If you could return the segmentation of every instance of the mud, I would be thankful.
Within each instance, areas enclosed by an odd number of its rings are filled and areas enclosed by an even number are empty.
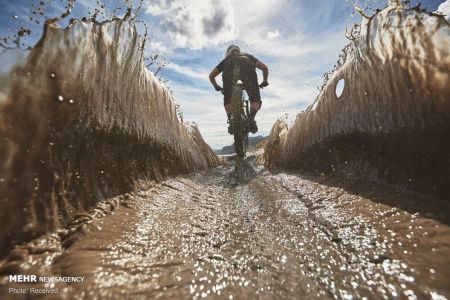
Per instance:
[[[195,125],[186,126],[177,119],[175,103],[166,87],[161,84],[145,66],[143,55],[143,44],[136,31],[134,20],[125,18],[101,23],[84,20],[72,20],[68,28],[60,28],[53,19],[47,21],[40,41],[8,75],[10,85],[0,100],[0,188],[1,201],[0,220],[0,257],[4,255],[11,247],[68,224],[79,213],[85,212],[100,200],[134,190],[136,181],[142,179],[161,181],[171,176],[191,172],[218,165],[219,159],[204,141]]]
[[[47,276],[86,276],[84,283],[46,285],[59,290],[57,295],[40,295],[44,299],[82,299],[91,298],[126,299],[197,299],[206,297],[216,299],[360,299],[416,299],[450,297],[450,228],[449,203],[399,191],[382,185],[358,181],[347,181],[334,177],[288,173],[271,173],[260,167],[254,167],[250,159],[241,168],[242,179],[236,183],[236,163],[192,175],[170,179],[160,184],[147,182],[135,192],[110,199],[109,214],[88,217],[84,215],[76,226],[84,228],[69,236],[73,241],[69,243],[64,235],[47,237],[54,250],[43,250],[33,254],[17,250],[2,265],[3,274],[14,274],[4,266],[15,262],[16,274],[39,274]],[[13,297],[7,292],[10,287],[30,288],[30,284],[8,283],[5,275],[1,280],[0,297]],[[15,295],[15,299],[33,298],[33,295]]]
[[[450,199],[450,103],[448,93],[450,82],[450,26],[443,17],[427,13],[418,8],[410,9],[391,0],[389,6],[369,18],[364,18],[360,28],[348,36],[353,40],[345,50],[314,104],[298,115],[293,126],[288,130],[287,125],[280,121],[275,124],[266,148],[264,160],[267,166],[309,171],[353,178],[363,178],[443,198]],[[336,87],[342,79],[346,83],[339,98],[336,94]]]

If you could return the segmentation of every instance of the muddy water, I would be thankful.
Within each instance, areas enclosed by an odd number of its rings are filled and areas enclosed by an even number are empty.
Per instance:
[[[248,165],[241,184],[236,184],[232,164],[186,177],[179,177],[160,184],[149,184],[136,192],[110,200],[111,213],[101,217],[84,217],[80,232],[72,235],[70,243],[62,237],[63,247],[54,246],[52,251],[37,251],[14,259],[20,263],[14,272],[59,276],[86,276],[84,283],[46,285],[58,289],[58,294],[42,296],[51,299],[89,299],[100,298],[123,299],[196,299],[206,297],[216,299],[346,299],[366,297],[372,299],[416,299],[450,297],[450,210],[446,201],[427,199],[426,207],[424,199],[416,195],[401,193],[382,186],[357,182],[345,182],[329,178],[284,173],[272,174],[263,169]],[[7,283],[7,277],[1,277],[0,298],[9,297],[8,288],[20,285]],[[16,295],[17,300],[31,295]],[[30,283],[22,286],[29,289]],[[7,272],[3,264],[3,275]]]

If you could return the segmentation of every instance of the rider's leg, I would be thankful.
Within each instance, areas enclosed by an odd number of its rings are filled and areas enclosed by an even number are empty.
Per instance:
[[[224,107],[227,114],[228,122],[229,124],[228,128],[228,132],[229,134],[233,134],[233,129],[231,125],[232,108],[231,104],[225,104]]]
[[[250,118],[254,119],[255,117],[255,116],[261,107],[261,104],[257,101],[254,100],[249,102],[251,103],[250,107]]]
[[[225,105],[224,106],[225,110],[228,118],[229,121],[231,117],[231,115],[232,109],[231,104],[227,104]]]
[[[251,101],[250,107],[249,122],[249,128],[250,132],[255,133],[258,131],[258,128],[256,124],[255,117],[256,113],[257,113],[261,106],[261,101]]]
[[[258,87],[257,81],[254,82],[246,86],[246,90],[249,97],[250,103],[250,119],[254,120],[256,114],[260,108],[261,106],[261,98],[259,86]]]
[[[255,119],[255,116],[261,106],[261,98],[259,88],[255,77],[255,81],[246,86],[246,91],[249,97],[250,101],[249,127],[250,132],[255,134],[258,130]]]

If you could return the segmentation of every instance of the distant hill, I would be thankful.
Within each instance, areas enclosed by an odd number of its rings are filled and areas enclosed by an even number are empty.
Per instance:
[[[230,146],[226,146],[221,149],[214,149],[214,152],[218,155],[225,155],[234,154],[235,152],[234,145],[228,145]],[[249,137],[249,148],[253,148],[254,147],[259,143],[265,139],[266,139],[266,137],[259,135],[260,136]]]

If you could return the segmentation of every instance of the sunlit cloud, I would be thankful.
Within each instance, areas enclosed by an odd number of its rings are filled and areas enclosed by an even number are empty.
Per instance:
[[[442,2],[439,6],[437,11],[436,12],[440,14],[444,15],[447,21],[450,22],[450,0],[445,0],[447,1]]]
[[[267,39],[273,39],[279,37],[280,34],[278,30],[274,30],[276,31],[269,31],[267,34]]]
[[[236,30],[234,24],[234,10],[229,0],[221,1],[197,0],[184,0],[172,1],[161,0],[150,3],[146,10],[147,14],[160,18],[160,26],[165,29],[175,47],[180,47],[194,49],[200,49],[204,47],[213,46],[234,39],[236,35]]]
[[[184,66],[171,62],[169,62],[166,67],[166,69],[171,70],[179,74],[181,74],[188,77],[199,80],[209,82],[208,75],[207,71],[199,71],[195,70],[188,66]]]

